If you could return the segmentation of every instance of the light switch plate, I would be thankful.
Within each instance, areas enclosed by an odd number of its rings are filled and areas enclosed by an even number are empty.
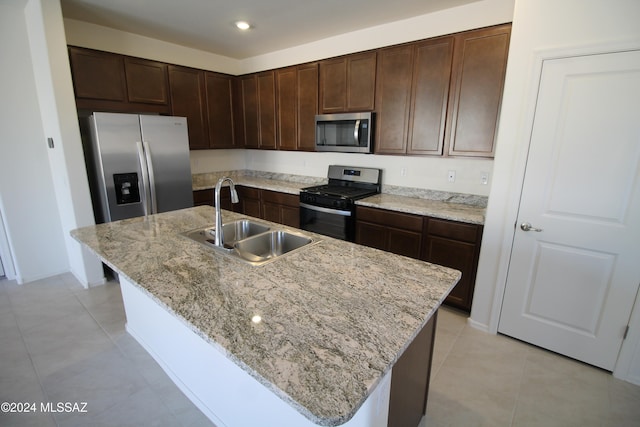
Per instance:
[[[481,184],[483,185],[487,185],[488,183],[489,176],[488,172],[481,172]]]

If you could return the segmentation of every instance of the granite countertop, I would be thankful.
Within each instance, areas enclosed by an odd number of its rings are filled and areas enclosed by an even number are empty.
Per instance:
[[[243,171],[231,171],[227,172],[222,172],[194,175],[193,180],[193,191],[214,189],[218,179],[224,176],[232,178],[235,184],[250,187],[263,189],[297,195],[300,191],[303,188],[328,182],[326,179],[296,176],[295,179],[291,179],[291,175],[279,174],[267,174],[254,176],[248,175]]]
[[[459,271],[308,232],[321,241],[298,252],[290,253],[271,263],[256,267],[203,246],[178,234],[192,229],[213,225],[214,209],[208,205],[194,208],[86,227],[72,232],[74,238],[87,246],[108,265],[133,283],[235,363],[316,424],[339,425],[349,420],[425,324],[432,316],[460,277]],[[247,216],[223,210],[223,220],[227,222]],[[261,323],[250,322],[254,314],[263,317]],[[272,227],[285,228],[281,225],[271,223]]]
[[[382,194],[358,200],[357,205],[445,219],[474,224],[484,224],[487,198],[481,196],[393,186],[383,186]],[[326,183],[327,179],[248,171],[228,171],[194,175],[193,184],[194,191],[214,188],[218,179],[223,176],[229,176],[234,180],[235,184],[291,194],[299,194],[301,188]]]
[[[457,221],[474,224],[484,224],[485,216],[485,208],[470,205],[418,198],[383,193],[356,201],[356,205],[364,206],[395,211]]]

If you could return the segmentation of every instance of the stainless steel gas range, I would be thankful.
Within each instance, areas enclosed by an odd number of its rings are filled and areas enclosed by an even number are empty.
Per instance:
[[[328,184],[304,188],[300,191],[300,225],[302,229],[344,240],[355,241],[355,201],[359,199],[380,193],[381,187],[382,169],[333,165],[330,165],[328,169]]]

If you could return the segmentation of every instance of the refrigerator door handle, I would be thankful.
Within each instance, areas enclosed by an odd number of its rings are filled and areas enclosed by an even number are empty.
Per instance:
[[[143,197],[143,201],[144,215],[147,216],[150,214],[149,203],[149,183],[147,163],[142,142],[136,140],[136,145],[139,163],[141,168],[142,179]]]
[[[150,213],[154,214],[158,213],[156,193],[155,176],[154,174],[153,163],[151,156],[151,150],[148,142],[143,140],[142,144],[143,144],[147,167],[148,171],[149,181],[150,207]]]

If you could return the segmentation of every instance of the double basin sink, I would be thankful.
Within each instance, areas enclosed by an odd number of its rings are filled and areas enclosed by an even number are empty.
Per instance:
[[[214,245],[216,229],[210,226],[193,230],[181,234],[205,246],[229,255],[253,265],[261,265],[273,261],[286,254],[318,242],[318,240],[300,233],[280,229],[276,230],[267,225],[247,219],[243,219],[222,224],[223,234],[222,246]]]

